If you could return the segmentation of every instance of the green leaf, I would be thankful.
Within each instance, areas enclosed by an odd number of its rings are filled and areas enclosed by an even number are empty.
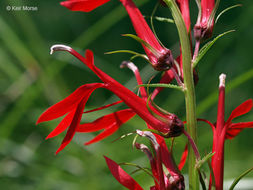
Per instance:
[[[104,54],[110,54],[123,53],[127,53],[135,55],[131,57],[131,60],[137,57],[140,57],[148,61],[149,61],[148,57],[144,54],[141,54],[137,52],[129,50],[118,50],[114,51],[107,52]]]
[[[160,4],[160,2],[157,2],[153,10],[150,18],[150,22],[152,30],[156,38],[163,47],[165,47],[159,39],[155,30],[153,22],[154,17],[155,13],[156,12],[158,7]]]
[[[140,87],[154,87],[157,88],[155,87],[169,88],[176,89],[182,91],[184,91],[183,87],[171,84],[159,83],[155,84],[144,84],[136,86],[139,88]]]
[[[204,163],[206,163],[215,153],[210,152],[210,153],[205,156],[200,160],[196,163],[196,168],[200,169]]]
[[[232,184],[229,189],[229,190],[233,190],[234,188],[238,183],[241,179],[253,170],[253,167],[249,169],[244,172],[234,180]]]
[[[109,54],[122,53],[128,53],[131,54],[138,55],[140,54],[134,51],[128,50],[116,50],[114,51],[107,52],[104,54]]]
[[[241,7],[243,5],[241,4],[236,4],[238,5],[234,5],[227,8],[220,12],[217,17],[215,21],[216,24],[217,22],[222,15],[228,11],[232,9],[237,7]]]
[[[149,168],[145,168],[133,163],[119,163],[119,165],[123,165],[132,166],[138,168],[138,170],[142,170],[143,171],[153,178],[155,180],[156,180],[153,175],[150,171],[150,169]]]
[[[149,49],[152,53],[156,55],[157,54],[157,50],[154,48],[148,43],[142,39],[135,35],[131,34],[123,34],[123,36],[129,37],[139,42],[140,43],[141,43]]]
[[[193,67],[196,67],[199,62],[207,52],[214,44],[218,39],[224,36],[229,33],[233,32],[236,30],[231,30],[226,32],[225,32],[221,34],[216,37],[211,41],[210,41],[203,46],[199,52],[198,56],[196,58],[193,62]]]
[[[215,184],[215,179],[212,166],[210,160],[208,160],[208,165],[210,172],[211,179],[212,183],[211,186],[211,190],[215,190],[216,189]],[[210,187],[210,184],[209,185]]]

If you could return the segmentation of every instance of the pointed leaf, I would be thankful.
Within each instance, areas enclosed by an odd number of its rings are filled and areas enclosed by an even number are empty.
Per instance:
[[[150,168],[145,168],[140,166],[140,165],[132,163],[121,163],[118,165],[123,165],[132,166],[138,168],[138,170],[136,170],[133,172],[132,173],[132,174],[138,171],[143,171],[150,176],[155,180],[156,180],[150,171]]]
[[[106,54],[110,54],[123,53],[127,53],[135,55],[141,55],[141,54],[131,50],[117,50],[108,52],[104,53]]]
[[[105,156],[104,157],[106,160],[106,162],[112,174],[118,182],[130,190],[143,190],[139,184],[128,174],[120,167],[117,163]]]
[[[104,53],[106,54],[110,54],[121,53],[126,53],[133,54],[133,56],[129,59],[132,60],[135,58],[140,57],[144,59],[149,62],[149,61],[148,57],[144,54],[142,54],[129,50],[118,50],[114,51]]]
[[[207,162],[215,153],[210,152],[210,153],[203,157],[201,160],[197,161],[197,162],[195,167],[199,169],[201,168],[203,164]]]
[[[73,11],[80,11],[89,12],[98,7],[106,3],[111,0],[69,0],[65,1],[60,3],[60,4],[65,7]]]
[[[249,169],[236,178],[233,182],[229,189],[229,190],[233,190],[234,188],[238,183],[241,179],[253,170],[253,167]]]
[[[155,16],[153,16],[153,19],[161,22],[172,23],[174,23],[174,20],[170,18]],[[146,15],[145,17],[147,17]]]
[[[236,30],[232,30],[225,32],[221,34],[216,37],[211,41],[210,41],[203,46],[199,52],[198,56],[196,58],[193,62],[193,67],[196,67],[199,62],[207,52],[214,44],[217,40],[229,33],[233,32]]]
[[[241,4],[236,4],[238,5],[234,5],[227,8],[220,12],[216,18],[215,22],[216,24],[219,19],[220,17],[221,16],[228,11],[232,9],[237,7],[241,7],[243,5]]]
[[[139,37],[135,35],[131,34],[124,34],[123,36],[129,37],[137,41],[142,44],[149,49],[152,53],[156,55],[157,54],[157,50],[153,47],[147,42],[142,39]]]
[[[41,123],[42,122],[49,121],[55,119],[64,115],[72,110],[79,104],[83,97],[87,95],[92,89],[92,91],[96,89],[104,86],[104,84],[98,83],[94,83],[90,84],[86,84],[80,87],[76,90],[70,95],[66,98],[54,105],[47,109],[39,118],[37,122],[37,124]]]
[[[233,110],[231,114],[226,123],[226,124],[231,123],[234,118],[238,117],[247,113],[251,110],[253,106],[253,102],[252,99],[250,99],[246,101],[241,104]]]

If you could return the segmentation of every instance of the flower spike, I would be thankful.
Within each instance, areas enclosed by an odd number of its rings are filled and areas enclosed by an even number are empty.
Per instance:
[[[127,105],[138,115],[145,121],[151,125],[153,127],[159,131],[171,134],[171,129],[173,129],[173,132],[178,127],[177,131],[181,129],[183,129],[183,125],[182,121],[179,120],[177,116],[173,114],[167,115],[163,115],[162,117],[168,121],[164,122],[159,120],[152,116],[152,115],[146,107],[146,102],[142,99],[133,93],[133,92],[126,88],[108,75],[99,69],[94,65],[94,61],[93,52],[89,50],[86,51],[85,57],[81,56],[79,53],[72,49],[69,51],[70,50],[66,50],[73,55],[81,61],[93,71],[104,83],[103,89],[104,88],[105,88],[109,90],[119,97]]]
[[[104,83],[100,83],[86,84],[80,87],[65,99],[47,109],[38,119],[37,124],[46,121],[52,120],[67,114],[66,116],[52,132],[48,135],[47,139],[54,137],[61,133],[67,129],[67,133],[60,147],[56,153],[60,152],[64,148],[68,145],[76,132],[90,132],[104,129],[104,131],[86,144],[90,144],[99,141],[112,134],[124,123],[126,122],[136,114],[138,115],[151,126],[155,129],[170,136],[177,136],[182,134],[178,132],[183,130],[183,124],[176,115],[172,114],[162,115],[154,107],[150,107],[156,114],[160,114],[163,119],[162,121],[152,116],[146,106],[146,101],[139,97],[99,69],[94,64],[93,52],[89,50],[86,51],[86,56],[84,57],[70,47],[63,45],[54,45],[51,49],[51,53],[58,51],[67,51],[76,57],[92,70]],[[105,88],[117,95],[130,109],[120,111],[103,117],[96,120],[92,123],[80,124],[81,119],[84,112],[85,105],[93,91],[98,88]],[[99,110],[121,102],[120,101],[115,103],[92,110],[93,111]],[[101,123],[105,124],[102,128]],[[177,133],[173,134],[176,129]]]
[[[142,43],[144,49],[154,69],[161,71],[166,70],[168,70],[174,63],[174,59],[170,50],[163,47],[162,47],[157,39],[146,22],[143,16],[132,0],[120,0],[120,1],[123,5],[128,13],[131,20],[134,28],[139,38],[145,42],[146,43]],[[82,11],[87,12],[91,11],[97,7],[109,1],[110,0],[69,0],[61,3],[61,6],[62,5],[73,11]],[[148,46],[144,45],[149,44]]]
[[[238,135],[244,128],[253,128],[253,122],[232,123],[233,119],[249,112],[253,108],[253,103],[252,99],[246,101],[233,110],[230,116],[225,123],[224,117],[225,109],[225,81],[226,75],[222,73],[219,78],[220,79],[219,88],[218,110],[217,113],[217,122],[214,124],[208,121],[203,119],[198,119],[207,123],[212,127],[213,133],[213,148],[212,152],[215,153],[212,159],[212,163],[211,163],[215,180],[215,186],[217,190],[222,190],[223,188],[224,165],[224,148],[226,139],[231,139]],[[210,184],[213,184],[212,180],[210,180]]]

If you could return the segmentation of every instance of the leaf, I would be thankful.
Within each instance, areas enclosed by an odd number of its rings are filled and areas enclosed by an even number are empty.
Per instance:
[[[218,20],[224,13],[225,13],[230,10],[237,7],[241,7],[243,5],[241,4],[238,4],[231,6],[225,9],[219,13],[215,21],[216,24]]]
[[[135,55],[131,57],[131,60],[137,57],[140,57],[148,61],[149,61],[148,57],[144,54],[141,54],[134,51],[128,50],[118,50],[114,51],[107,52],[104,54],[110,54],[123,53],[127,53]]]
[[[210,41],[203,46],[199,52],[199,53],[195,60],[193,60],[193,67],[196,67],[199,62],[207,52],[214,44],[217,40],[227,34],[235,31],[236,30],[232,30],[225,32],[221,34],[216,37],[211,41]]]
[[[182,91],[184,91],[183,87],[171,84],[159,83],[155,84],[144,84],[136,86],[139,88],[140,87],[154,87],[157,88],[155,87],[169,88],[176,89]]]
[[[211,185],[211,189],[209,190],[215,190],[216,189],[215,186],[215,179],[212,166],[210,160],[208,160],[208,165],[210,172],[210,176],[211,180],[208,182],[212,184],[209,184],[209,188]]]
[[[203,164],[207,162],[215,153],[210,152],[210,153],[205,156],[200,160],[197,162],[195,167],[199,169],[201,168]]]
[[[161,22],[174,23],[174,20],[170,18],[161,17],[155,16],[152,18],[154,19]]]
[[[229,190],[233,190],[234,188],[241,179],[253,170],[253,167],[247,170],[235,179],[229,189]]]
[[[140,55],[141,54],[134,51],[128,50],[116,50],[114,51],[107,52],[104,54],[109,54],[122,53],[128,53],[136,55]]]
[[[132,173],[132,174],[137,172],[141,170],[148,174],[150,176],[155,180],[156,180],[152,174],[151,172],[150,174],[150,168],[145,168],[133,163],[121,163],[118,165],[123,165],[132,166],[138,168],[138,170],[136,170],[133,172]]]
[[[131,34],[123,34],[123,36],[129,37],[139,42],[140,43],[141,43],[149,49],[152,53],[156,55],[157,54],[157,50],[154,48],[148,43],[142,39],[135,35]]]

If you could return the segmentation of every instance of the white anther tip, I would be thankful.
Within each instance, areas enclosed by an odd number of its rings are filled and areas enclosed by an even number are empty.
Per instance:
[[[226,75],[222,73],[219,77],[220,83],[219,82],[219,87],[225,87],[225,83]]]
[[[60,44],[56,44],[56,45],[51,46],[50,51],[50,55],[51,55],[56,51],[69,51],[69,52],[73,49],[71,47],[64,45]]]

